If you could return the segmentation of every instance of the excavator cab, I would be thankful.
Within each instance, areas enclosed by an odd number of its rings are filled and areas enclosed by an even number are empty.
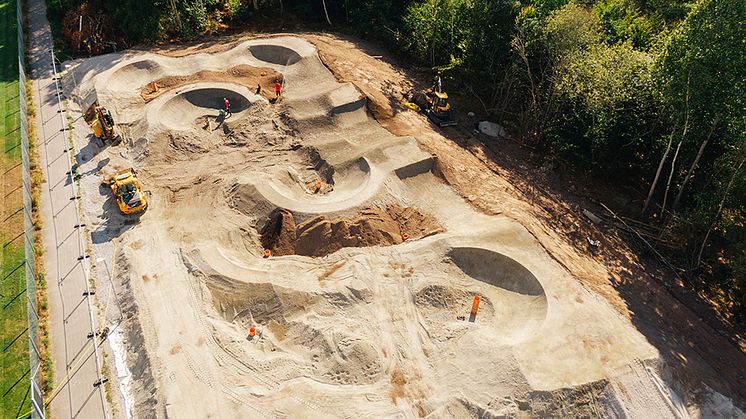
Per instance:
[[[410,95],[409,100],[405,106],[418,112],[423,112],[433,122],[440,127],[444,127],[457,125],[453,109],[450,104],[448,94],[435,90],[429,90],[426,92],[416,92]]]
[[[436,112],[446,112],[451,110],[448,98],[448,94],[444,92],[436,92],[438,91],[432,93],[431,100],[432,102],[431,109]]]
[[[448,94],[444,92],[432,91],[426,96],[428,97],[429,107],[426,112],[429,119],[440,127],[453,126],[457,124],[454,113],[449,102]]]

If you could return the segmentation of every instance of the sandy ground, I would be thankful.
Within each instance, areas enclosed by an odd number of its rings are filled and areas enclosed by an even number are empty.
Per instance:
[[[124,138],[120,145],[102,147],[92,140],[82,118],[75,121],[81,187],[99,275],[97,294],[108,322],[121,328],[130,377],[121,388],[133,398],[132,417],[431,417],[541,416],[683,417],[708,412],[742,415],[726,397],[708,389],[709,398],[694,403],[657,348],[630,322],[629,315],[575,278],[602,275],[606,268],[589,263],[569,270],[561,248],[548,232],[536,234],[537,222],[518,216],[528,204],[513,196],[491,211],[473,207],[487,189],[496,186],[510,196],[510,185],[485,171],[479,180],[441,154],[436,133],[417,114],[397,113],[394,98],[407,81],[366,74],[360,61],[368,54],[359,49],[344,55],[328,36],[308,37],[320,47],[298,37],[281,36],[234,43],[224,49],[173,56],[135,50],[76,62],[73,98],[82,109],[95,99],[113,111]],[[149,209],[139,217],[122,217],[99,177],[125,167],[136,167],[149,198]],[[261,233],[276,227],[278,207],[294,232],[295,253],[327,256],[275,255],[265,259]],[[284,93],[277,103],[254,91],[258,79],[275,73],[283,75]],[[143,98],[143,90],[150,81],[168,78],[180,81],[154,98]],[[214,75],[231,68],[243,68],[251,82],[234,78],[216,81]],[[465,181],[487,188],[470,196],[453,179],[462,171]],[[224,121],[215,120],[224,96],[233,103],[233,115]],[[482,298],[477,316],[469,318],[473,297]]]

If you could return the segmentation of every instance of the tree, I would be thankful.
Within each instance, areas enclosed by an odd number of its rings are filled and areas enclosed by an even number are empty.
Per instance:
[[[672,209],[677,208],[698,167],[704,165],[708,167],[717,156],[718,152],[734,142],[744,141],[746,98],[746,45],[743,41],[746,37],[746,4],[741,0],[702,0],[693,9],[681,26],[671,34],[656,64],[655,76],[661,100],[666,106],[669,118],[676,125],[683,125],[684,118],[688,120],[690,129],[683,139],[685,155],[689,156],[691,163],[682,180]],[[707,146],[716,148],[715,152],[707,154]]]
[[[412,3],[408,8],[403,20],[408,36],[408,50],[421,61],[433,66],[441,66],[446,65],[461,57],[465,47],[464,43],[469,26],[467,21],[468,11],[466,0],[427,0],[421,3]]]
[[[652,88],[651,72],[653,61],[649,54],[635,49],[629,44],[607,45],[604,41],[599,18],[590,10],[574,4],[569,4],[548,17],[544,27],[546,55],[550,57],[552,69],[547,88],[557,107],[543,131],[547,145],[562,155],[610,177],[634,176],[643,168],[649,167],[651,163],[645,154],[660,131],[658,106]]]

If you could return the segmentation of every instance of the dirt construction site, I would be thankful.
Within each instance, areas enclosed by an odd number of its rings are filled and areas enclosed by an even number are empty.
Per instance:
[[[459,155],[465,149],[443,137],[425,118],[390,99],[411,86],[402,72],[348,41],[328,35],[278,35],[243,39],[197,48],[129,51],[71,62],[66,78],[85,220],[91,236],[99,313],[110,332],[106,360],[112,371],[108,389],[115,417],[228,418],[283,417],[612,417],[661,418],[726,416],[740,418],[738,381],[702,353],[691,355],[687,343],[667,343],[642,327],[611,285],[617,273],[610,264],[577,254],[502,177]],[[125,216],[101,178],[134,167],[149,204],[146,211]],[[116,144],[100,143],[79,114],[95,101],[111,110],[122,141]],[[670,296],[652,287],[648,297],[665,307]],[[682,368],[669,365],[678,353],[687,360]],[[224,98],[230,101],[231,114],[223,114]],[[283,86],[279,99],[275,91],[275,82]],[[649,320],[650,329],[665,330]]]

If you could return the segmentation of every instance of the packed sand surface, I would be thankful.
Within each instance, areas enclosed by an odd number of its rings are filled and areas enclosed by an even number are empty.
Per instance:
[[[97,294],[108,322],[123,319],[128,365],[133,377],[129,390],[135,400],[134,417],[452,417],[543,416],[684,417],[689,414],[676,392],[677,382],[663,379],[665,368],[655,347],[602,298],[584,287],[546,251],[522,225],[509,217],[478,212],[432,171],[434,160],[413,138],[391,134],[369,114],[366,97],[351,83],[340,83],[322,63],[314,46],[300,37],[280,36],[244,41],[222,51],[172,57],[137,51],[93,58],[75,64],[78,83],[72,95],[83,109],[94,99],[111,110],[123,136],[121,144],[101,146],[81,135],[77,140],[84,202],[96,257],[110,261],[113,292],[106,281]],[[106,188],[99,186],[100,176],[124,167],[135,167],[149,199],[148,211],[138,216],[122,216]],[[276,102],[266,86],[274,80],[283,80],[283,96]],[[231,101],[232,116],[219,116],[224,96]],[[163,88],[156,93],[147,89],[154,79]],[[471,313],[475,295],[480,297],[477,314]],[[81,119],[78,132],[89,132]],[[108,277],[98,264],[99,276]]]

